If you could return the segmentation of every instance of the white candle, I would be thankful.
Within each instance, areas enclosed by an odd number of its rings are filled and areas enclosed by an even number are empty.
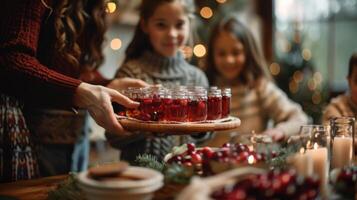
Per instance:
[[[318,175],[319,179],[320,177],[321,192],[325,193],[323,192],[327,191],[325,189],[327,185],[328,177],[329,166],[328,165],[328,151],[326,147],[318,147],[318,146],[315,142],[314,147],[314,149],[310,149],[306,151],[306,154],[310,156],[311,156],[313,164],[313,172]]]
[[[313,173],[313,164],[312,159],[310,155],[304,153],[304,149],[303,148],[299,151],[301,152],[296,154],[295,155],[293,159],[293,165],[299,175],[301,175],[305,177],[308,177],[312,175]]]
[[[335,137],[333,141],[332,154],[332,167],[335,168],[342,168],[342,167],[350,165],[352,160],[352,148],[353,150],[352,143],[352,138],[350,137],[345,137],[341,136],[343,137]]]

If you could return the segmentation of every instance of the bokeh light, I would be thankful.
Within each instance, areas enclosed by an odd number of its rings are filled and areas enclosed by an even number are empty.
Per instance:
[[[112,2],[108,2],[107,5],[106,12],[109,13],[114,13],[116,11],[117,7],[116,3]]]
[[[205,46],[201,44],[198,44],[194,46],[193,51],[194,55],[197,57],[201,57],[205,56],[206,52],[206,50]]]
[[[122,45],[122,41],[118,38],[114,38],[112,41],[111,39],[110,46],[113,50],[119,50],[120,49]]]
[[[211,8],[206,6],[202,8],[201,7],[200,14],[203,18],[208,19],[212,17],[213,16],[213,12]]]
[[[277,63],[273,62],[269,67],[269,69],[272,75],[276,76],[277,75],[280,73],[280,65]]]

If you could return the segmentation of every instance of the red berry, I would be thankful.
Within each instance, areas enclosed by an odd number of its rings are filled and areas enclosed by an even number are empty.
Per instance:
[[[231,144],[227,142],[228,143],[225,143],[221,146],[224,147],[229,147],[227,148],[231,147]]]
[[[183,159],[184,158],[180,155],[178,155],[174,157],[174,161],[178,162],[176,161],[182,161]]]
[[[247,160],[247,159],[249,155],[249,153],[247,152],[241,152],[239,155],[241,161],[246,160]]]
[[[188,143],[187,146],[187,150],[190,154],[190,152],[194,152],[195,150],[195,144],[193,143]]]
[[[195,153],[192,153],[191,156],[192,163],[197,164],[201,163],[202,162],[202,158],[199,154]]]
[[[214,151],[209,147],[204,147],[202,150],[204,156],[206,156],[208,158],[212,158],[212,157],[214,153]]]

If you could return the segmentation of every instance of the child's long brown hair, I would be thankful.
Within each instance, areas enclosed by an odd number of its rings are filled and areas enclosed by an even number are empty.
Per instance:
[[[254,39],[252,34],[247,27],[246,27],[235,17],[231,16],[222,20],[213,28],[208,44],[208,51],[206,59],[206,70],[207,76],[211,85],[216,84],[216,78],[219,73],[215,67],[214,56],[214,41],[218,38],[220,33],[224,31],[232,34],[242,43],[244,47],[244,51],[246,58],[246,62],[244,67],[240,75],[237,79],[242,83],[251,87],[255,85],[256,81],[263,77],[265,77],[271,81],[271,76],[267,69],[265,61]]]
[[[194,0],[142,0],[142,3],[140,7],[140,21],[144,21],[151,17],[154,13],[157,8],[158,7],[163,4],[166,3],[180,2],[189,18],[192,19],[195,11],[195,5],[193,1]],[[136,28],[133,39],[126,50],[126,57],[124,63],[128,61],[129,60],[137,58],[141,56],[144,51],[148,50],[152,50],[152,46],[149,39],[147,35],[142,29],[139,22]],[[191,21],[190,28],[192,28],[192,23]],[[189,39],[192,40],[192,35],[191,35]]]

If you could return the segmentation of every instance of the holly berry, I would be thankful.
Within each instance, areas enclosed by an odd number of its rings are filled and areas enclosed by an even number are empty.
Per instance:
[[[209,159],[213,157],[214,151],[209,147],[204,147],[202,150],[204,156]]]
[[[190,155],[191,157],[192,163],[197,164],[202,163],[202,158],[199,154],[195,153],[191,153]]]
[[[195,144],[193,143],[188,143],[187,146],[187,151],[189,155],[190,153],[195,151]]]

